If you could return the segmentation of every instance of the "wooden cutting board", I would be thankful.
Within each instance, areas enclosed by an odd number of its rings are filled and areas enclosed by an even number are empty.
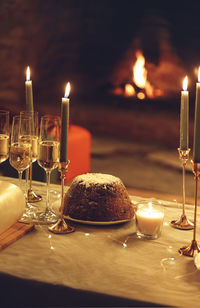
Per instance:
[[[34,228],[34,224],[32,223],[27,223],[17,222],[1,234],[0,235],[0,251],[8,246],[14,242],[19,239],[27,233],[33,230]]]

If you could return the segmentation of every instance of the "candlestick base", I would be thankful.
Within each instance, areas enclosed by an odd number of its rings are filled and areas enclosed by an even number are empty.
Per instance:
[[[195,252],[200,252],[200,249],[197,243],[196,238],[196,230],[197,222],[196,224],[197,212],[197,203],[198,197],[197,199],[198,191],[198,183],[200,172],[200,163],[196,163],[192,161],[192,170],[194,174],[195,184],[195,199],[194,218],[194,223],[193,234],[193,238],[189,246],[185,246],[179,249],[179,252],[183,255],[191,257],[193,257]]]
[[[192,230],[194,227],[193,223],[188,220],[186,216],[187,215],[182,214],[179,220],[175,220],[171,221],[171,226],[178,229],[185,230]]]
[[[38,202],[42,200],[42,196],[41,195],[37,195],[32,189],[29,189],[27,195],[27,201],[31,203]]]
[[[171,221],[171,226],[178,229],[183,230],[190,230],[194,228],[194,227],[193,223],[188,220],[185,213],[185,170],[186,164],[189,158],[190,148],[183,150],[179,148],[178,147],[179,159],[180,159],[182,163],[183,173],[182,175],[183,179],[183,198],[182,209],[182,213],[181,217],[177,220],[175,220]]]
[[[181,253],[181,254],[186,256],[193,257],[195,252],[196,250],[196,252],[200,252],[200,249],[198,245],[196,240],[193,239],[189,246],[185,246],[179,249],[179,253]]]
[[[56,234],[65,234],[70,233],[75,231],[75,227],[70,226],[67,224],[63,218],[59,218],[57,222],[53,225],[48,227],[48,230]]]
[[[189,154],[191,149],[189,148],[186,150],[182,150],[179,148],[178,147],[179,158],[182,162],[182,164],[186,164],[189,158]]]
[[[196,163],[192,161],[191,160],[192,165],[192,169],[195,179],[197,178],[198,180],[200,173],[200,163]]]
[[[70,233],[75,231],[75,227],[68,225],[65,221],[63,216],[64,204],[64,180],[68,169],[69,161],[65,162],[60,162],[58,168],[59,171],[61,175],[61,202],[60,213],[60,217],[56,223],[55,224],[48,227],[48,230],[54,233],[59,234],[65,234]]]

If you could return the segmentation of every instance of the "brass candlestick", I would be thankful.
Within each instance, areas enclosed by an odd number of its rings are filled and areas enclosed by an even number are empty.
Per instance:
[[[191,257],[193,257],[195,251],[199,252],[200,250],[200,249],[198,246],[196,239],[196,225],[197,207],[197,203],[198,187],[198,183],[200,172],[200,163],[196,163],[192,162],[192,166],[194,175],[195,183],[195,201],[194,218],[194,222],[193,239],[189,246],[185,246],[179,249],[179,252],[184,255]]]
[[[30,183],[29,188],[27,194],[27,198],[28,202],[32,203],[41,201],[42,200],[42,196],[36,194],[32,189],[32,162],[30,165]]]
[[[48,227],[49,231],[50,231],[57,234],[66,234],[75,231],[75,228],[71,226],[70,226],[65,222],[63,214],[64,206],[64,182],[65,178],[69,163],[69,161],[65,162],[61,162],[59,163],[59,167],[58,169],[61,174],[61,202],[60,213],[60,217],[57,222],[53,225]]]
[[[179,157],[180,161],[181,159],[182,165],[182,171],[183,189],[183,199],[182,214],[179,220],[175,220],[171,221],[171,225],[175,228],[183,230],[190,230],[194,228],[194,227],[193,223],[188,220],[185,213],[185,172],[186,164],[189,158],[189,154],[190,150],[189,148],[186,150],[182,150],[179,148],[178,147]]]

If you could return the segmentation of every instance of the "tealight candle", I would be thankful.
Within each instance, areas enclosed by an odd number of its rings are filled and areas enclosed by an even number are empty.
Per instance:
[[[26,76],[25,86],[26,94],[26,111],[30,113],[31,112],[33,112],[33,98],[32,85],[32,81],[30,79],[30,70],[29,66],[27,67]]]
[[[140,204],[138,204],[136,212],[136,218],[137,236],[140,238],[144,238],[155,239],[160,236],[162,228],[164,216],[163,208],[157,203],[153,202],[144,202]]]
[[[193,159],[194,163],[200,163],[200,68],[199,66],[198,73],[198,81],[196,84],[196,93],[195,108],[195,112],[194,129],[194,133],[193,152]]]
[[[184,78],[183,85],[183,91],[181,91],[181,99],[180,118],[180,150],[187,150],[189,146],[189,93],[187,90],[188,79],[187,76]]]
[[[66,86],[65,93],[64,97],[62,98],[61,113],[61,131],[60,150],[60,162],[67,162],[68,144],[68,136],[69,118],[69,103],[70,83],[68,82]]]

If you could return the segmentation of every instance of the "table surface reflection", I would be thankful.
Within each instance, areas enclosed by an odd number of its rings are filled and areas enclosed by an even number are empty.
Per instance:
[[[138,301],[142,301],[143,305],[186,306],[200,306],[200,273],[195,267],[193,258],[182,256],[178,253],[178,249],[192,240],[192,231],[183,231],[172,228],[168,223],[173,219],[179,218],[181,213],[181,205],[175,202],[163,201],[165,216],[163,231],[159,239],[151,241],[137,239],[135,235],[135,221],[117,225],[107,226],[96,226],[76,224],[76,232],[66,235],[58,235],[50,233],[46,226],[36,225],[34,231],[28,234],[5,249],[0,254],[0,261],[1,283],[4,289],[13,285],[20,287],[22,282],[34,290],[34,296],[33,305],[43,306],[46,302],[45,295],[50,298],[52,288],[56,288],[55,295],[58,299],[51,305],[74,306],[92,306],[131,306],[138,305]],[[44,206],[46,189],[45,183],[33,182],[33,190],[43,195],[43,200],[37,206]],[[27,303],[27,297],[24,293],[30,294],[30,290],[24,291],[19,289],[15,294],[20,305]],[[51,185],[51,196],[52,202],[58,201],[61,186]],[[193,206],[186,204],[186,211],[188,218],[193,219]],[[46,286],[47,293],[40,293],[36,286],[37,283]],[[0,179],[17,184],[17,179],[0,177]],[[132,196],[133,201],[138,202],[140,197]],[[200,231],[198,226],[197,231],[197,242],[199,239]],[[81,302],[77,301],[78,295]]]

